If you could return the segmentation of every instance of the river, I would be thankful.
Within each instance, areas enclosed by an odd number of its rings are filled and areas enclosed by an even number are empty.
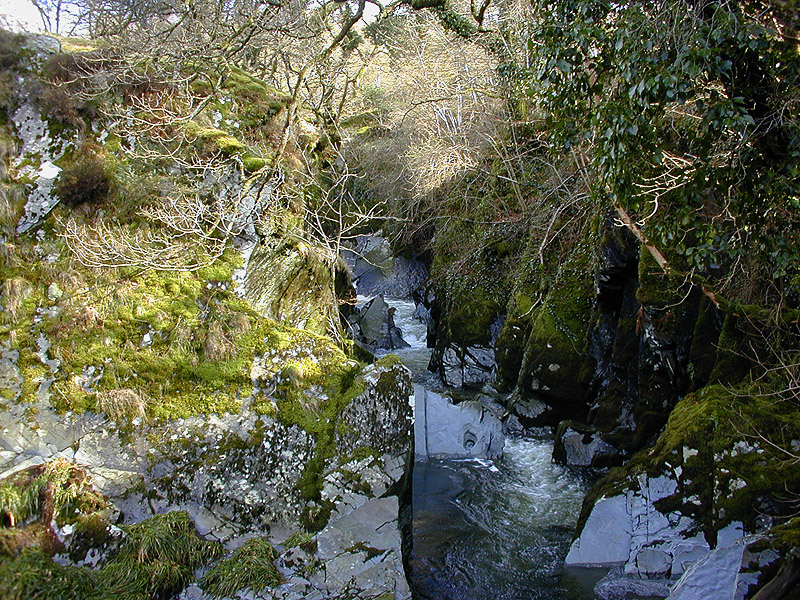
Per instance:
[[[553,443],[548,431],[542,430],[532,437],[507,439],[503,458],[495,461],[482,459],[417,460],[414,465],[413,484],[412,549],[408,558],[408,573],[416,600],[588,600],[594,597],[591,592],[596,574],[584,578],[583,570],[564,571],[563,561],[568,549],[588,484],[586,478],[579,472],[551,462]],[[430,354],[426,346],[426,326],[413,318],[414,303],[406,300],[386,299],[396,309],[395,320],[410,348],[394,350],[411,370],[417,383],[435,387],[435,378],[426,369]]]

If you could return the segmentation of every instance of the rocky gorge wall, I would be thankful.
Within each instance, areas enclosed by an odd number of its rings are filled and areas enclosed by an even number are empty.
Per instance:
[[[628,593],[676,598],[751,598],[772,580],[790,577],[793,545],[787,532],[796,527],[784,490],[796,488],[800,478],[789,457],[800,433],[793,403],[765,400],[773,395],[768,380],[754,387],[746,374],[759,367],[746,357],[748,344],[756,344],[754,319],[743,311],[717,306],[698,288],[672,282],[633,236],[609,215],[595,215],[594,224],[583,241],[545,270],[526,262],[525,246],[517,250],[504,277],[514,283],[485,307],[478,331],[470,307],[455,306],[445,288],[437,289],[440,317],[433,366],[454,383],[472,387],[491,386],[506,394],[506,408],[525,426],[551,425],[556,431],[555,459],[565,464],[598,469],[605,474],[587,496],[567,565],[612,568],[596,590],[603,598]],[[490,355],[480,375],[467,379],[461,373],[476,373],[474,355]]]
[[[281,95],[247,74],[234,72],[218,107],[199,116],[179,157],[207,161],[199,177],[180,160],[161,169],[127,151],[148,146],[148,137],[121,140],[114,126],[79,104],[67,120],[33,91],[49,88],[48,72],[83,60],[51,38],[16,36],[2,32],[3,82],[14,84],[2,99],[2,204],[3,278],[0,341],[0,540],[0,587],[7,598],[65,598],[62,582],[72,597],[188,598],[233,597],[328,598],[409,598],[402,563],[398,496],[403,494],[413,449],[410,374],[392,358],[366,365],[350,357],[341,341],[337,295],[350,286],[326,248],[308,242],[299,215],[276,200],[277,181],[254,173],[264,166],[237,138],[247,126],[235,109],[256,88],[263,105],[248,107],[271,119],[281,108]],[[153,207],[168,205],[171,191],[192,185],[204,202],[178,207],[222,207],[212,217],[226,226],[204,239],[198,231],[173,238],[175,247],[154,246],[164,228],[177,223],[152,220]],[[162,263],[127,264],[104,240],[124,240],[123,253],[139,248]],[[93,97],[94,104],[125,101],[113,95]],[[102,249],[108,262],[98,262],[88,249]]]

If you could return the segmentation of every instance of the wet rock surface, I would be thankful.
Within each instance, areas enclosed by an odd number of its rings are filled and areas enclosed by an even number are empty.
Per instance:
[[[493,411],[486,408],[478,401],[466,400],[454,405],[447,397],[415,385],[415,453],[418,458],[470,457],[493,458],[501,458],[505,439],[502,424]]]
[[[395,325],[394,319],[395,309],[387,304],[382,294],[370,299],[362,308],[356,308],[348,318],[352,334],[355,339],[362,342],[371,348],[385,350],[406,348],[410,345],[404,340],[402,330]]]
[[[593,467],[602,467],[621,463],[621,458],[616,448],[606,442],[600,433],[594,429],[575,422],[562,421],[557,428],[553,456],[554,460],[563,464],[574,466]]]
[[[411,297],[412,293],[423,285],[428,276],[427,267],[418,259],[395,256],[388,239],[378,234],[358,236],[352,247],[343,251],[342,255],[346,261],[351,272],[358,294],[368,296],[381,294],[402,298]]]

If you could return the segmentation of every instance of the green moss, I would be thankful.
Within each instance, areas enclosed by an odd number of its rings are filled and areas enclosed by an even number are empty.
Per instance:
[[[390,368],[396,365],[402,365],[403,363],[402,359],[398,355],[392,354],[388,354],[381,357],[374,363],[376,367],[383,368]]]
[[[726,314],[718,340],[714,365],[709,377],[710,381],[730,385],[739,383],[750,371],[752,364],[746,357],[747,347],[747,337],[741,329],[739,320],[735,315]]]
[[[296,547],[300,547],[301,548],[310,554],[316,553],[317,549],[317,543],[316,539],[306,532],[297,532],[291,536],[285,541],[284,546],[288,549]]]
[[[794,517],[786,522],[769,530],[767,537],[770,541],[771,546],[785,556],[787,556],[794,550],[800,547],[800,517]]]
[[[246,154],[242,158],[242,164],[245,170],[249,172],[249,173],[253,173],[260,170],[266,166],[266,159],[257,156]]]
[[[203,127],[194,122],[189,122],[185,127],[186,136],[207,144],[212,148],[228,156],[242,154],[246,149],[245,144],[224,130]]]
[[[800,438],[800,414],[796,406],[788,402],[776,402],[772,394],[781,383],[775,383],[732,389],[717,385],[707,386],[681,400],[672,411],[665,429],[653,447],[637,453],[626,466],[614,469],[593,488],[587,496],[581,518],[583,523],[596,499],[620,493],[624,488],[637,488],[636,476],[641,473],[658,476],[671,467],[682,467],[680,486],[676,494],[657,503],[657,508],[665,513],[676,511],[693,518],[711,541],[715,540],[717,531],[732,521],[742,521],[749,530],[754,528],[763,505],[774,503],[782,490],[796,488],[800,483],[800,467],[785,458],[792,452],[791,441]]]
[[[693,334],[689,355],[689,362],[692,379],[692,385],[695,389],[704,385],[710,380],[712,371],[715,363],[720,330],[719,323],[720,314],[708,298],[704,297],[702,301]]]
[[[663,307],[680,303],[684,294],[677,289],[676,282],[670,280],[655,260],[650,252],[641,249],[638,269],[639,287],[637,291],[637,298],[642,305],[657,307]]]
[[[3,310],[4,328],[13,335],[13,349],[18,351],[22,390],[18,402],[35,402],[41,381],[55,375],[50,397],[52,405],[59,413],[97,410],[116,390],[127,390],[141,398],[148,418],[169,419],[208,413],[238,412],[239,397],[248,395],[252,389],[249,372],[253,354],[265,351],[276,329],[272,323],[258,316],[248,304],[233,294],[232,276],[242,259],[230,248],[215,262],[196,272],[155,271],[138,272],[132,269],[77,270],[57,241],[50,252],[68,257],[56,263],[29,260],[25,244],[14,248],[8,275],[17,298],[13,313]],[[40,308],[53,305],[46,295],[47,287],[55,280],[64,291],[57,317],[37,317]],[[60,361],[60,369],[53,375],[37,356],[40,333],[51,345],[47,355]],[[79,383],[87,366],[103,375],[89,392]]]

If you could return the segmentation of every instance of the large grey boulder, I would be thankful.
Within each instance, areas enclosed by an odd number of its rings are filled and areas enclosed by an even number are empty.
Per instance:
[[[671,590],[668,600],[705,600],[711,598],[724,598],[734,600],[744,600],[751,585],[758,584],[758,573],[746,572],[753,557],[747,550],[748,538],[741,537],[741,530],[733,529],[726,532],[720,532],[717,548],[709,552],[689,568]]]
[[[652,478],[642,473],[637,480],[638,487],[632,487],[616,495],[599,499],[594,505],[579,535],[572,544],[564,562],[569,566],[596,567],[608,567],[623,566],[626,575],[640,577],[676,577],[682,575],[687,568],[711,549],[704,536],[693,532],[697,530],[694,520],[677,512],[664,514],[654,506],[658,501],[673,495],[677,490],[678,485],[675,479],[666,475]]]
[[[420,458],[455,457],[465,457],[496,458],[502,456],[505,439],[501,421],[493,412],[476,401],[464,401],[455,405],[442,395],[426,390],[420,386],[415,386],[415,455]]]
[[[601,498],[594,506],[579,537],[573,542],[565,560],[566,566],[587,567],[611,567],[624,565],[629,558],[632,532],[632,524],[626,496],[619,495],[608,498]]]
[[[349,589],[360,590],[363,595],[372,593],[376,596],[389,590],[395,600],[404,600],[411,596],[402,566],[401,537],[397,524],[399,506],[397,497],[391,496],[370,500],[331,523],[317,535],[317,558],[324,563],[324,568],[311,578],[312,584],[334,597]]]
[[[648,589],[654,595],[669,595],[669,600],[701,600],[721,598],[743,600],[751,586],[758,582],[758,574],[750,567],[776,559],[768,551],[757,556],[749,551],[748,544],[754,538],[746,536],[741,523],[735,522],[717,531],[715,547],[711,547],[692,519],[676,512],[664,514],[655,507],[657,502],[677,493],[676,479],[667,475],[652,477],[643,474],[638,477],[638,487],[632,486],[616,495],[601,498],[596,501],[579,535],[572,544],[565,561],[567,566],[618,568],[597,585],[596,592],[601,599],[623,597],[627,591]],[[654,582],[643,586],[639,583],[644,579]],[[663,594],[655,594],[658,589],[664,590]]]

